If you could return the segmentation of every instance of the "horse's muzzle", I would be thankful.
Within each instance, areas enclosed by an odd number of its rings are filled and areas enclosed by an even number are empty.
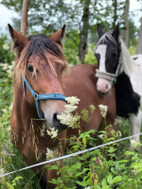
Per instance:
[[[97,82],[97,87],[96,85],[97,90],[100,94],[104,94],[104,95],[108,93],[109,93],[110,89],[111,90],[112,85],[113,84],[108,81],[108,80],[101,78],[99,78]]]

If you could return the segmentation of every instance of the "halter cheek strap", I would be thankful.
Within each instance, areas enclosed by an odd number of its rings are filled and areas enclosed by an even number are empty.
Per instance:
[[[22,77],[23,81],[23,87],[25,96],[28,101],[28,98],[26,92],[26,86],[27,86],[30,92],[34,98],[35,99],[36,107],[39,118],[41,118],[41,119],[45,117],[41,114],[41,113],[39,109],[39,104],[38,100],[61,100],[66,102],[66,96],[62,95],[64,94],[56,93],[42,94],[38,94],[33,90],[28,81],[26,77],[27,76],[24,76]]]
[[[115,74],[114,74],[107,72],[100,71],[99,69],[96,69],[96,77],[101,78],[103,78],[110,81],[110,82],[115,83],[117,79],[118,73],[122,64],[122,54],[120,53],[119,63],[118,64]]]

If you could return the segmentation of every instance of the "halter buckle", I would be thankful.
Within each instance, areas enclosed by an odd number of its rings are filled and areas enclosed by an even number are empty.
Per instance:
[[[38,100],[38,94],[36,93],[34,93],[33,96],[35,100]]]

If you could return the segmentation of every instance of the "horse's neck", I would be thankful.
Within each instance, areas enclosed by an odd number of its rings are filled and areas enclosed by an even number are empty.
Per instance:
[[[121,46],[121,50],[122,62],[122,71],[124,71],[129,77],[135,70],[136,72],[136,68],[132,59],[128,51],[128,50],[125,45],[123,41],[120,39]]]

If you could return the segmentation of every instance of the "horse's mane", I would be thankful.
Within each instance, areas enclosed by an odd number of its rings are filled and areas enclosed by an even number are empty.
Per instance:
[[[127,48],[123,40],[120,38],[119,40],[121,45],[121,49],[122,63],[122,68],[127,75],[130,76],[130,74],[134,71],[136,71],[136,65],[132,58],[131,57]]]
[[[26,70],[28,62],[29,57],[31,57],[32,56],[35,61],[34,62],[34,70],[33,74],[36,75],[36,70],[39,69],[38,64],[38,63],[36,60],[36,56],[38,56],[45,60],[47,64],[49,64],[50,67],[52,71],[56,74],[53,66],[53,61],[54,59],[54,63],[59,63],[64,65],[64,71],[68,64],[65,57],[60,47],[53,41],[49,38],[42,34],[38,34],[38,35],[28,37],[29,41],[29,42],[27,46],[25,47],[21,53],[21,56],[17,60],[15,66],[15,68],[16,78],[19,84],[21,84],[21,81],[22,75],[25,75]]]

